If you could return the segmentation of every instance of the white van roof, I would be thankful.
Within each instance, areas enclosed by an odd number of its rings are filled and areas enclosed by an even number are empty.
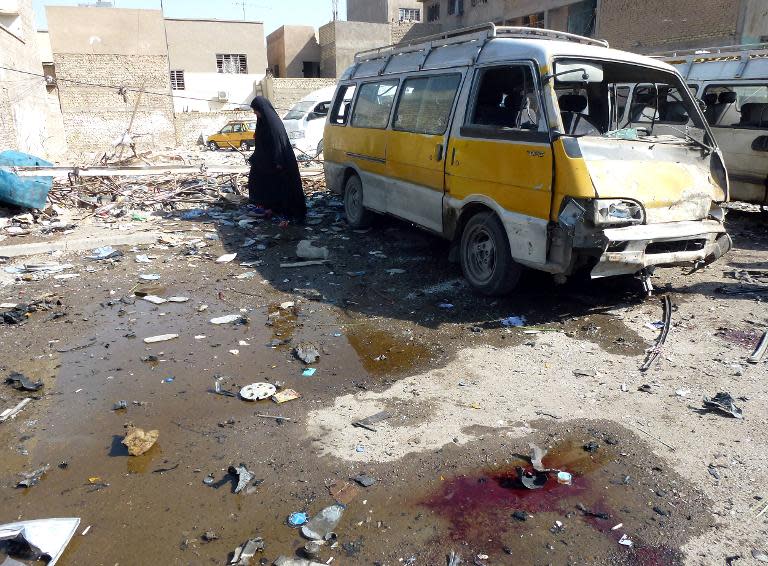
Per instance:
[[[609,48],[607,42],[557,31],[534,28],[510,27],[498,27],[493,24],[485,25],[428,37],[405,44],[386,47],[360,53],[355,57],[355,63],[342,74],[341,80],[472,65],[500,61],[530,59],[545,65],[555,57],[580,57],[632,63],[667,71],[675,72],[673,67],[657,59]]]
[[[320,102],[331,101],[335,92],[336,86],[330,86],[314,91],[302,98],[300,102]]]

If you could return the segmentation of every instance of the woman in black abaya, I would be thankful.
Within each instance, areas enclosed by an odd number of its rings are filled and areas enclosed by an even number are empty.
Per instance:
[[[306,213],[306,206],[300,174],[294,152],[283,124],[272,105],[266,98],[258,96],[252,101],[251,106],[258,118],[255,136],[255,150],[249,160],[251,166],[248,182],[249,196],[250,202],[276,214],[288,216],[300,223],[304,221]]]

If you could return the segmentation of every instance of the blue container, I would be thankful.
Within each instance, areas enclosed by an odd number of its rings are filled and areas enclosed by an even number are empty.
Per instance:
[[[26,166],[33,166],[44,167],[53,166],[53,164],[34,156],[16,151],[10,150],[0,153],[0,203],[3,203],[25,208],[44,209],[47,197],[52,185],[53,177],[21,177],[9,171],[2,169],[3,167]]]

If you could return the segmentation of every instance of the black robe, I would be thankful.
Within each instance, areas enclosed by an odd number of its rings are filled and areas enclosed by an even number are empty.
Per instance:
[[[259,113],[255,135],[255,151],[249,159],[251,166],[248,182],[249,198],[251,203],[270,209],[276,214],[285,215],[302,222],[306,214],[306,203],[297,161],[284,126],[272,105],[266,98],[258,96],[251,102],[251,107]]]

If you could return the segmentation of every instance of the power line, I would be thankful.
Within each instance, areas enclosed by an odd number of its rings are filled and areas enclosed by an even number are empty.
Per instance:
[[[103,88],[112,90],[116,90],[118,94],[130,92],[138,93],[142,92],[146,95],[159,96],[189,100],[211,102],[211,98],[204,98],[181,95],[169,93],[149,91],[134,87],[129,87],[118,85],[109,85],[87,82],[64,78],[57,76],[53,82],[48,82],[48,77],[45,75],[21,70],[8,67],[0,66],[1,69],[41,78],[45,79],[47,85],[54,85],[59,82],[65,82],[81,86],[88,86],[96,88]],[[244,109],[250,108],[247,104],[237,104]],[[291,110],[288,108],[276,108],[276,110]]]

